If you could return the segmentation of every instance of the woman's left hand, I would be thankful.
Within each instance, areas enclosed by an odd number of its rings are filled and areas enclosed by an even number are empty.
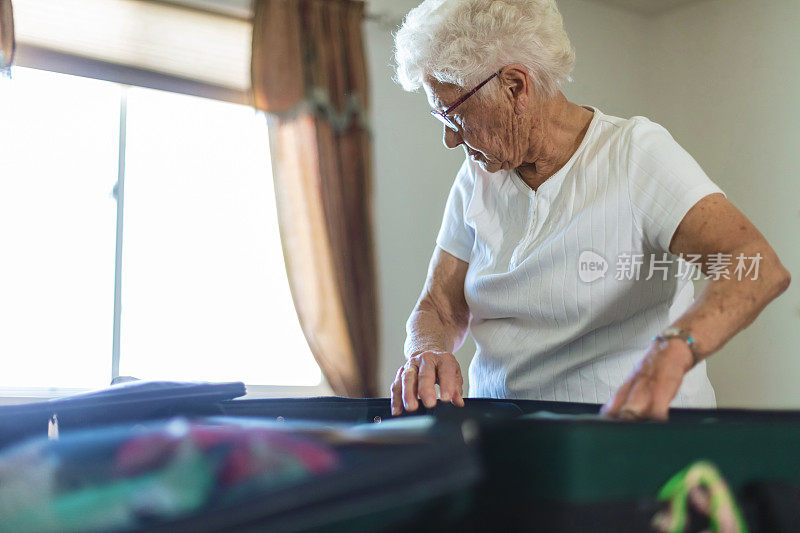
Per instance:
[[[608,417],[626,420],[647,419],[667,420],[670,403],[678,392],[684,376],[693,366],[693,355],[687,343],[678,338],[672,338],[665,341],[654,341],[642,361],[638,364],[633,373],[620,388],[612,399],[603,406],[601,413]]]

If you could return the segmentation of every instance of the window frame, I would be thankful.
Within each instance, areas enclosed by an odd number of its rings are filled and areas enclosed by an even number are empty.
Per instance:
[[[119,375],[121,318],[121,273],[123,217],[124,210],[125,137],[127,115],[126,102],[127,87],[135,86],[216,100],[243,105],[252,105],[251,93],[144,70],[114,64],[64,53],[27,44],[20,43],[17,48],[16,66],[112,82],[126,87],[120,99],[120,112],[119,165],[114,195],[117,202],[114,307],[114,324],[111,366],[112,370],[109,382]],[[333,392],[323,374],[321,383],[313,386],[293,385],[246,384],[248,394],[243,398],[272,398],[330,396]],[[86,388],[42,387],[0,387],[0,405],[10,405],[58,398],[91,390]]]
[[[251,91],[244,91],[166,74],[102,61],[70,54],[21,42],[17,46],[15,60],[17,66],[106,81],[115,83],[195,96],[243,105],[252,105]]]

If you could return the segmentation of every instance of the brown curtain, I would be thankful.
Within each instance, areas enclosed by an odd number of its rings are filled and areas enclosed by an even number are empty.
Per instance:
[[[15,46],[13,11],[12,7],[11,0],[0,0],[0,76],[11,67],[14,58]]]
[[[336,394],[347,396],[376,396],[378,333],[375,272],[372,240],[370,139],[365,120],[367,81],[362,35],[363,2],[347,0],[256,0],[252,52],[252,78],[255,106],[269,114],[275,186],[284,255],[296,310],[308,343],[327,380]]]

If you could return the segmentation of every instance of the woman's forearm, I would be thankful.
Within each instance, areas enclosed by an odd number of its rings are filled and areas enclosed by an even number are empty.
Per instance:
[[[702,358],[706,358],[721,348],[728,340],[751,324],[765,307],[788,288],[791,278],[788,272],[773,253],[769,251],[762,251],[762,257],[767,260],[760,268],[758,276],[754,279],[746,277],[740,280],[728,272],[729,280],[723,277],[710,281],[686,312],[673,323],[674,326],[691,331],[695,342],[694,351]]]

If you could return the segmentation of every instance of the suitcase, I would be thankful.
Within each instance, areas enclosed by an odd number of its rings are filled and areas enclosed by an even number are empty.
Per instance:
[[[209,384],[197,383],[135,382],[100,391],[52,401],[0,408],[0,441],[7,451],[31,436],[48,446],[86,447],[86,443],[144,431],[177,415],[189,421],[229,422],[301,433],[322,428],[361,433],[383,441],[379,444],[341,442],[337,447],[343,459],[343,469],[273,493],[254,493],[232,503],[209,502],[189,515],[169,520],[149,520],[133,531],[193,532],[232,531],[392,531],[409,528],[457,527],[472,508],[472,497],[482,472],[474,444],[467,441],[461,421],[444,422],[430,417],[406,417],[390,420],[387,400],[351,400],[339,398],[288,400],[231,400],[245,393],[242,383]],[[55,414],[58,420],[59,442],[46,444],[46,427]],[[490,412],[521,412],[515,408],[504,405],[486,409]],[[105,452],[98,452],[97,463],[102,462]]]
[[[106,424],[131,423],[182,414],[187,415],[211,415],[221,413],[221,402],[245,395],[245,385],[240,382],[218,383],[146,381],[132,381],[104,389],[52,400],[0,407],[0,448],[27,437],[47,434],[48,428],[55,424],[60,432]]]

